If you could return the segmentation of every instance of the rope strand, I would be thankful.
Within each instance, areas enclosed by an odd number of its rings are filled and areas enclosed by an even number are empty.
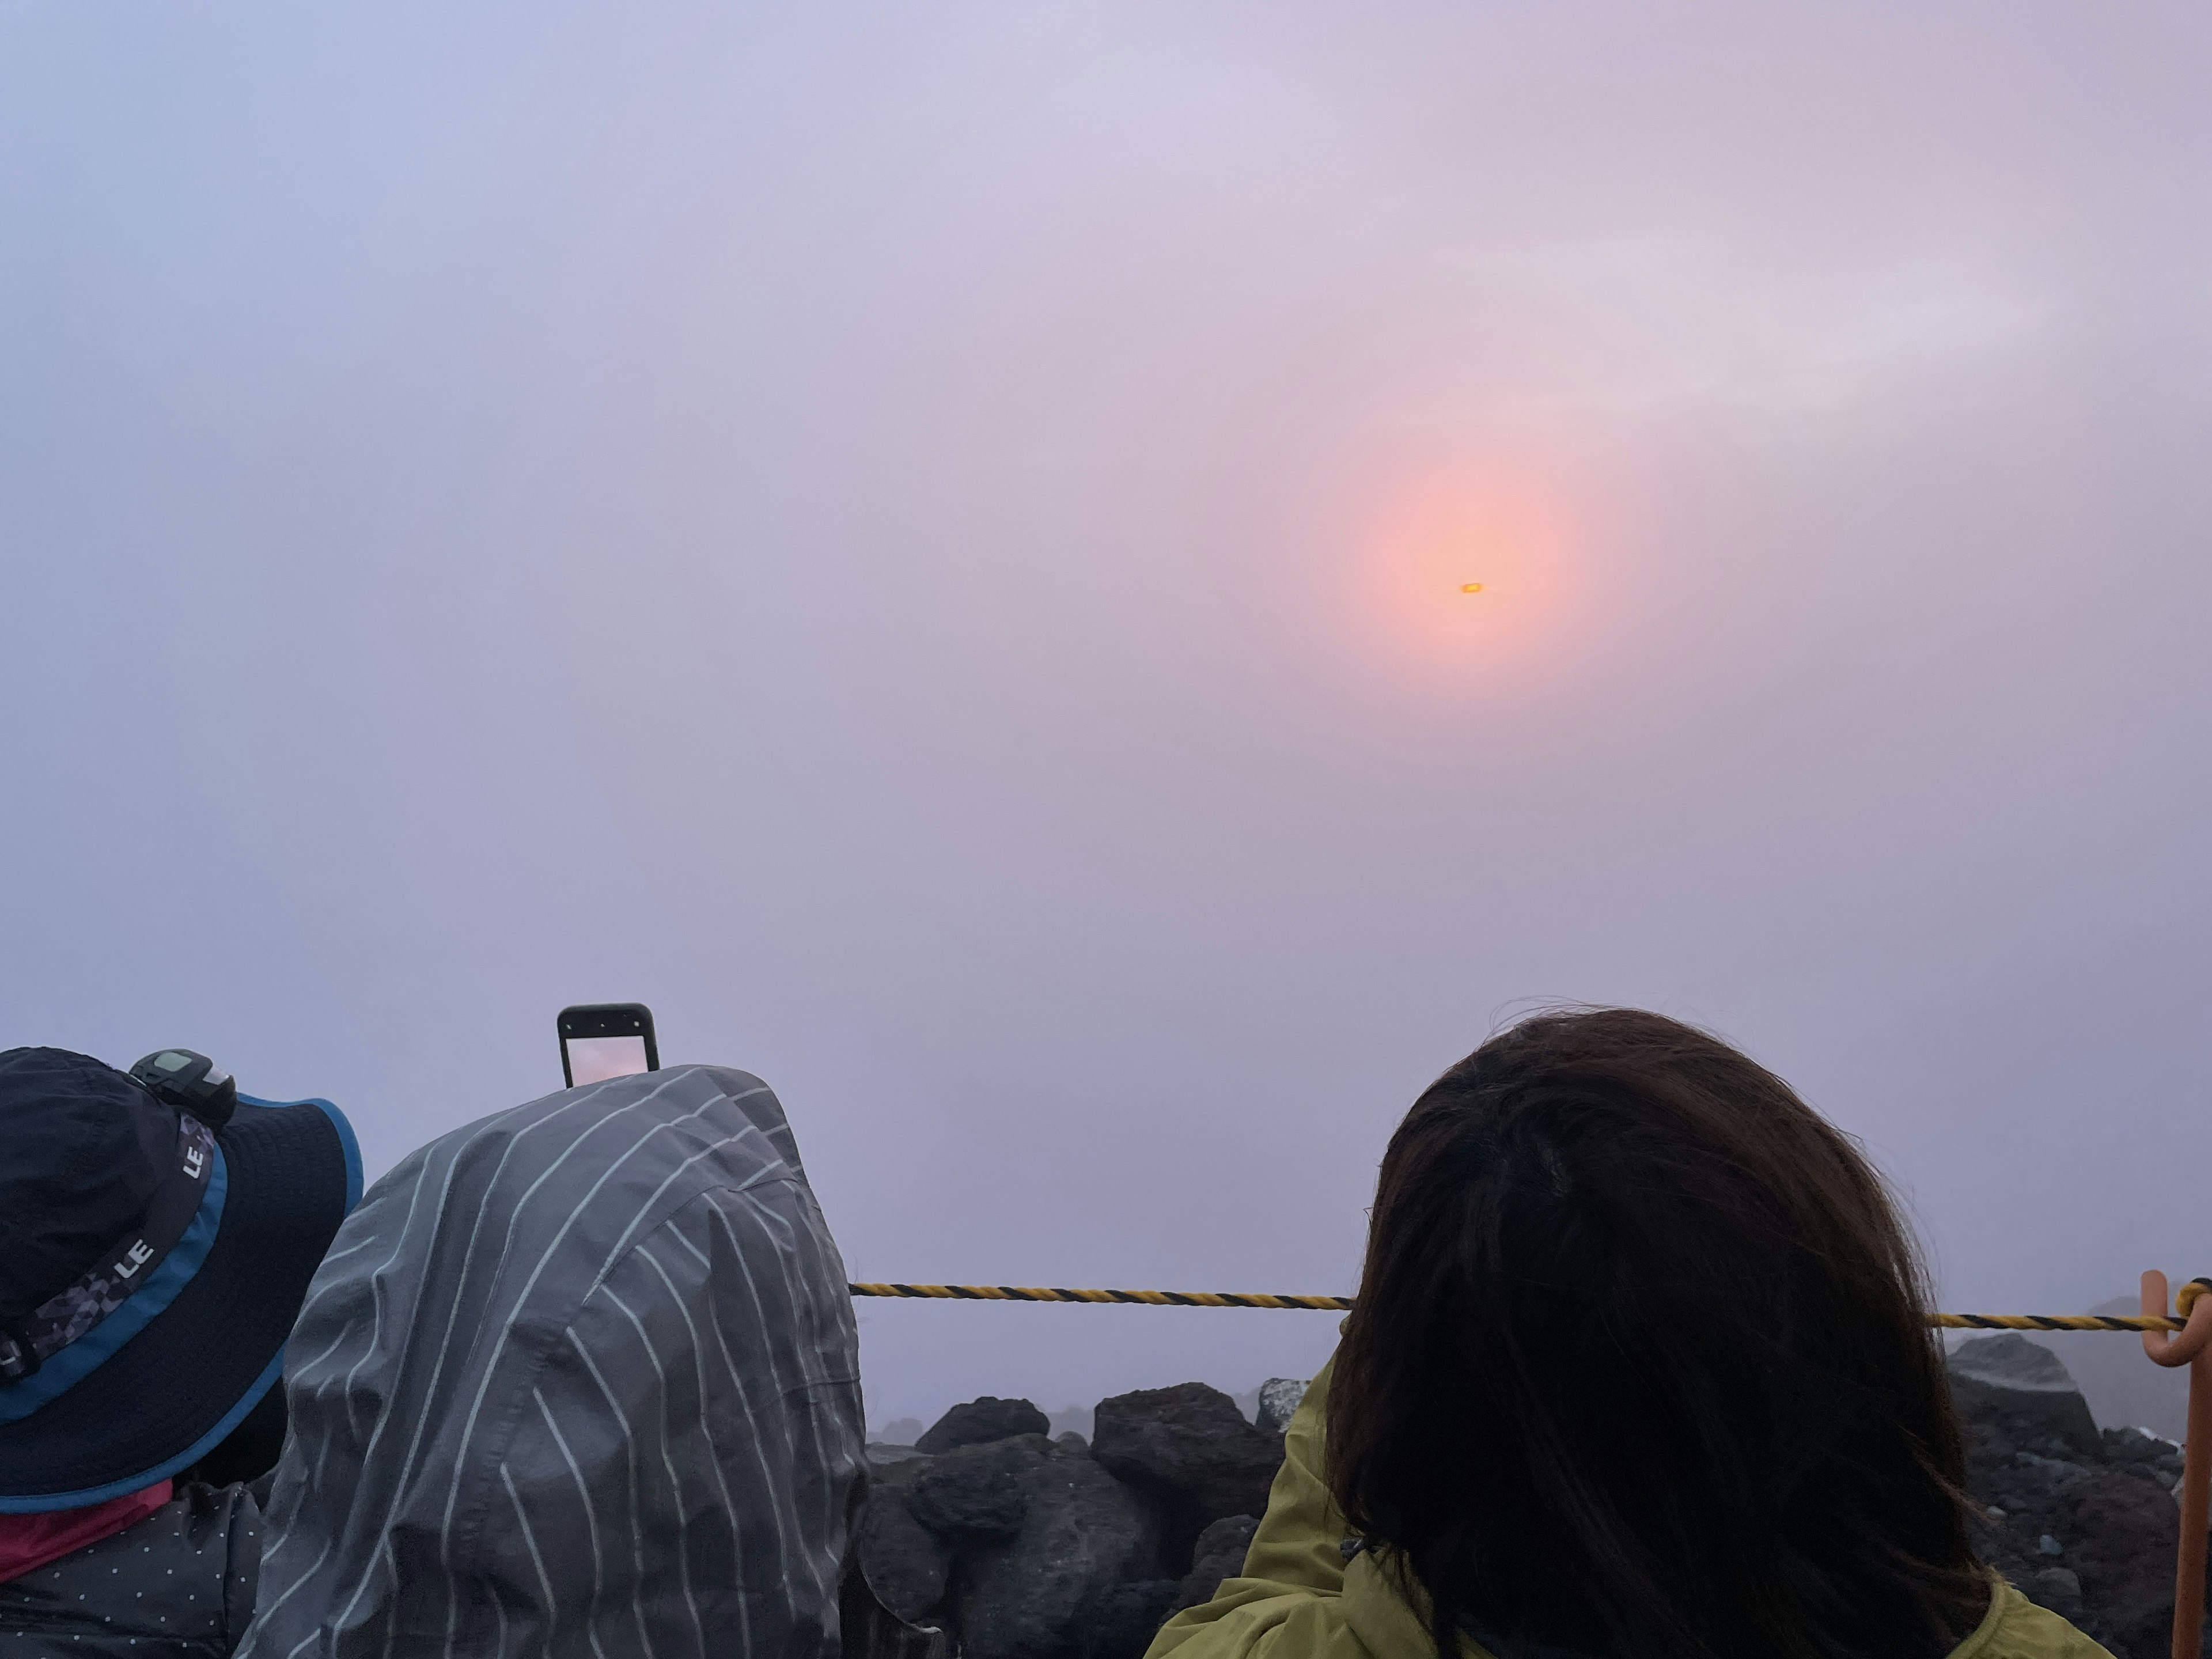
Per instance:
[[[1343,1312],[1352,1307],[1352,1297],[1285,1294],[882,1283],[854,1283],[848,1289],[854,1297],[1010,1302],[1112,1304],[1186,1307],[1218,1307]],[[1926,1321],[1932,1328],[2140,1333],[2146,1330],[2180,1330],[2184,1322],[2170,1317],[2092,1315],[2003,1315],[1930,1313]]]

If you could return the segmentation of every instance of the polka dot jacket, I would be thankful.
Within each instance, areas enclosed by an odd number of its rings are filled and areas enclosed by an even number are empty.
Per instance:
[[[260,1558],[260,1510],[247,1486],[180,1486],[179,1496],[133,1526],[0,1585],[0,1659],[48,1659],[49,1656],[94,1656],[100,1659],[225,1659],[243,1634],[253,1609]]]

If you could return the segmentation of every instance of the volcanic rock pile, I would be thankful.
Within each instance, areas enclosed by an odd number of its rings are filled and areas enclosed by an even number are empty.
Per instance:
[[[986,1398],[955,1407],[911,1448],[871,1446],[872,1490],[854,1536],[853,1572],[902,1629],[881,1618],[848,1650],[880,1659],[886,1649],[908,1659],[958,1652],[968,1659],[1136,1659],[1171,1612],[1209,1599],[1221,1578],[1238,1571],[1282,1455],[1282,1429],[1304,1386],[1279,1379],[1267,1385],[1258,1424],[1248,1422],[1231,1396],[1198,1382],[1118,1395],[1097,1405],[1091,1443],[1073,1433],[1048,1438],[1048,1420],[1029,1401]]]
[[[1073,1433],[1049,1438],[1048,1419],[1030,1402],[986,1398],[956,1407],[911,1447],[870,1446],[871,1492],[856,1529],[845,1598],[848,1655],[870,1659],[1138,1659],[1166,1616],[1210,1598],[1222,1577],[1237,1573],[1282,1455],[1282,1431],[1304,1385],[1277,1378],[1261,1389],[1258,1424],[1248,1422],[1230,1396],[1197,1382],[1114,1396],[1097,1406],[1091,1443]],[[2136,1429],[2100,1430],[2055,1354],[2014,1334],[1965,1342],[1949,1360],[1982,1556],[2034,1600],[2065,1615],[2121,1659],[2161,1659],[2168,1653],[2181,1461],[2178,1446]]]
[[[2081,1395],[2055,1354],[2021,1335],[2009,1334],[1965,1342],[1949,1358],[1952,1388],[1966,1442],[1968,1491],[1986,1522],[1975,1539],[1980,1554],[2033,1599],[2062,1613],[2122,1659],[2161,1659],[2169,1653],[2179,1510],[2172,1493],[2183,1466],[2179,1446],[2135,1428],[2099,1430]]]

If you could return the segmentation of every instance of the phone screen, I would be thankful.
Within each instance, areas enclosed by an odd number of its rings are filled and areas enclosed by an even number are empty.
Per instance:
[[[561,1010],[556,1023],[567,1086],[576,1087],[658,1070],[659,1062],[651,1010],[641,1003],[574,1005]]]
[[[563,1038],[574,1087],[615,1078],[643,1073],[649,1068],[645,1040],[641,1035]]]

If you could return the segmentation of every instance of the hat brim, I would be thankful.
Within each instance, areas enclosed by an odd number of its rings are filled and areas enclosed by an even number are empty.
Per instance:
[[[327,1102],[273,1103],[244,1097],[216,1139],[225,1182],[211,1237],[192,1270],[159,1287],[151,1281],[80,1342],[97,1344],[75,1358],[66,1348],[31,1376],[0,1390],[0,1402],[17,1389],[47,1395],[35,1408],[0,1425],[0,1514],[48,1511],[99,1503],[150,1486],[195,1462],[230,1432],[281,1376],[287,1337],[329,1243],[362,1192],[362,1166],[356,1139],[343,1115]],[[100,1343],[101,1329],[127,1317],[135,1329],[121,1325]]]

